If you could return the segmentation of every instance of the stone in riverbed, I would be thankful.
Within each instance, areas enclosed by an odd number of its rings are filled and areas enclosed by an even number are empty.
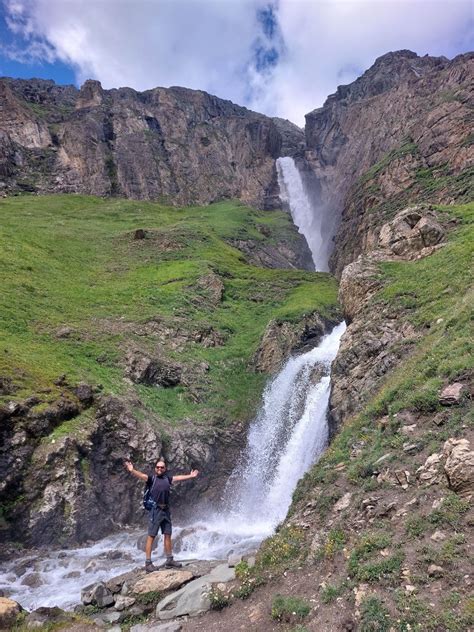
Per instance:
[[[81,590],[81,600],[84,605],[90,605],[88,604],[96,605],[101,608],[114,604],[114,598],[112,594],[102,582],[99,583],[93,584],[86,587]]]

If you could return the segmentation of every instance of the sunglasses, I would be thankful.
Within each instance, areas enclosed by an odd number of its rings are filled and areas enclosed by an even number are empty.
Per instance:
[[[163,470],[167,468],[164,466],[155,466],[155,469],[158,469]]]

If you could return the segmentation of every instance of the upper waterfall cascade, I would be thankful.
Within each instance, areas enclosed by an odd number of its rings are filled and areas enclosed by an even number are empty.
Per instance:
[[[289,157],[277,158],[276,163],[280,193],[280,199],[289,206],[294,223],[305,238],[311,251],[316,271],[329,271],[328,262],[330,251],[330,234],[325,230],[322,209],[314,208],[304,186],[303,180],[293,158]]]

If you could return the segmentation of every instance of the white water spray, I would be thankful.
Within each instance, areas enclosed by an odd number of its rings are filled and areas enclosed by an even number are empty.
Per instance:
[[[294,224],[298,227],[300,233],[304,235],[311,251],[316,271],[328,271],[328,263],[330,243],[323,229],[323,222],[324,218],[321,209],[314,209],[304,187],[302,178],[293,158],[289,157],[277,158],[276,163],[281,200],[289,205]]]
[[[183,556],[209,559],[224,557],[231,551],[241,552],[259,544],[264,538],[272,534],[277,524],[283,520],[288,510],[296,484],[306,471],[317,461],[327,444],[328,436],[327,409],[330,391],[330,368],[339,346],[340,339],[345,329],[345,324],[341,323],[328,335],[324,337],[318,347],[302,355],[290,359],[265,390],[261,411],[251,425],[246,448],[225,488],[223,509],[212,516],[207,516],[205,522],[195,521],[193,525],[195,531],[184,538],[180,546],[180,551]]]

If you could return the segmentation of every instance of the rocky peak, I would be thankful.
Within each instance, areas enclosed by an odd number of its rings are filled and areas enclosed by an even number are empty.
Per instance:
[[[79,95],[76,104],[76,109],[86,108],[99,106],[102,104],[104,92],[99,81],[88,79],[81,87]]]

